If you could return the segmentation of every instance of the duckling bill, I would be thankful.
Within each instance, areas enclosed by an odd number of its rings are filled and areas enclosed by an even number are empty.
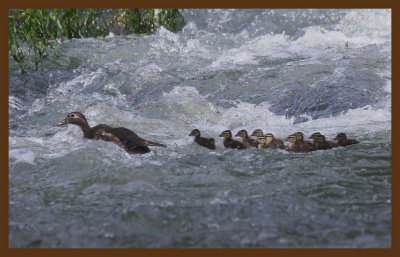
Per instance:
[[[135,133],[127,128],[121,127],[114,128],[104,124],[100,124],[93,127],[89,127],[86,117],[80,112],[72,112],[67,115],[65,119],[56,126],[62,126],[70,124],[76,125],[80,127],[83,133],[83,137],[89,139],[102,140],[106,141],[110,141],[118,145],[131,154],[142,154],[150,152],[150,148],[147,146],[157,146],[166,147],[166,145],[155,142],[141,138]]]
[[[215,142],[213,138],[209,138],[201,137],[200,131],[197,129],[193,129],[189,135],[190,136],[194,136],[194,142],[195,142],[200,145],[210,149],[214,150],[216,149],[215,144]]]

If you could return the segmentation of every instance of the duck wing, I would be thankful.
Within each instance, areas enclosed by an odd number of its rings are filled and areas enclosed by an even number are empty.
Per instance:
[[[130,130],[126,128],[122,127],[117,127],[119,128],[113,128],[114,133],[122,140],[127,141],[127,144],[134,146],[132,147],[139,146],[157,146],[166,147],[166,145],[152,141],[144,139],[138,136],[137,134]]]
[[[120,130],[119,128],[117,129],[104,124],[100,124],[92,128],[94,132],[94,138],[107,141],[110,141],[118,145],[123,148],[130,153],[145,153],[150,152],[149,148],[136,140],[132,140],[128,135],[134,138],[135,136],[139,138],[135,133],[127,129]]]

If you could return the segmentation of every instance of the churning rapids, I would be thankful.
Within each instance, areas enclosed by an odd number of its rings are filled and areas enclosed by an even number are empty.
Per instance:
[[[81,39],[65,41],[54,56],[45,61],[45,71],[21,75],[10,60],[9,92],[9,247],[391,247],[391,10],[182,10],[187,23],[182,32],[175,34],[161,28],[155,35],[137,36],[112,36],[102,39]],[[259,128],[281,138],[300,130],[307,136],[318,130],[331,139],[340,131],[362,142],[357,145],[307,153],[292,153],[281,150],[250,149],[241,151],[224,148],[218,134],[229,128],[235,133],[241,129],[253,130]],[[168,148],[152,147],[152,152],[142,155],[129,155],[120,147],[109,142],[83,139],[81,130],[77,126],[55,127],[71,111],[83,111],[91,126],[102,123],[130,128],[143,138],[166,144]],[[193,128],[199,128],[203,136],[215,137],[217,150],[210,150],[196,145],[188,135]]]

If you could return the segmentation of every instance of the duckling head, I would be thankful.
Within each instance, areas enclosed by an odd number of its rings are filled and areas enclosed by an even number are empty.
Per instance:
[[[247,138],[248,136],[248,134],[246,130],[241,130],[234,136],[237,137],[238,136],[242,138]]]
[[[200,131],[197,129],[193,129],[189,135],[189,136],[200,137]]]
[[[296,136],[298,142],[299,141],[303,141],[304,137],[304,134],[301,132],[295,132],[297,133],[292,134]]]
[[[346,134],[342,132],[342,133],[337,134],[337,137],[336,135],[335,140],[344,141],[342,140],[347,140],[347,135]]]
[[[322,143],[325,143],[326,141],[325,136],[321,135],[317,135],[314,139],[315,143],[320,143],[318,144]]]
[[[272,133],[268,133],[264,135],[266,139],[266,143],[269,144],[267,143],[273,142],[271,141],[275,138],[274,137]]]
[[[320,132],[316,132],[312,134],[309,138],[309,139],[313,139],[313,140],[318,136],[322,134]]]
[[[230,139],[232,136],[232,134],[230,130],[226,130],[222,132],[219,136],[220,137],[224,137],[224,139]]]
[[[258,138],[264,135],[262,130],[261,129],[257,129],[253,131],[251,135],[252,136],[254,136]]]
[[[290,143],[294,143],[298,140],[297,139],[296,135],[289,135],[287,139]]]
[[[257,142],[262,145],[266,145],[267,143],[267,138],[264,136],[260,136],[259,138],[258,136]]]

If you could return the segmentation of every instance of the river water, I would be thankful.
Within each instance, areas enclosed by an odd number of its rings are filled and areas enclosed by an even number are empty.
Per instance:
[[[77,39],[65,41],[44,64],[44,71],[20,75],[14,62],[10,61],[9,90],[9,247],[391,247],[391,10],[305,10],[182,10],[187,23],[182,32],[174,34],[162,28],[154,35],[109,36],[103,39]],[[241,129],[253,130],[259,128],[281,138],[300,130],[307,136],[319,130],[331,140],[340,131],[362,142],[357,145],[307,153],[290,153],[283,150],[226,150],[218,136],[223,130],[230,129],[235,133]],[[168,148],[152,147],[152,152],[144,155],[129,155],[121,148],[109,142],[83,139],[79,128],[72,125],[62,128],[54,126],[72,111],[82,111],[92,126],[101,123],[129,128],[144,138],[167,144]],[[193,128],[199,128],[204,136],[215,138],[217,147],[214,151],[196,145],[188,135]]]

